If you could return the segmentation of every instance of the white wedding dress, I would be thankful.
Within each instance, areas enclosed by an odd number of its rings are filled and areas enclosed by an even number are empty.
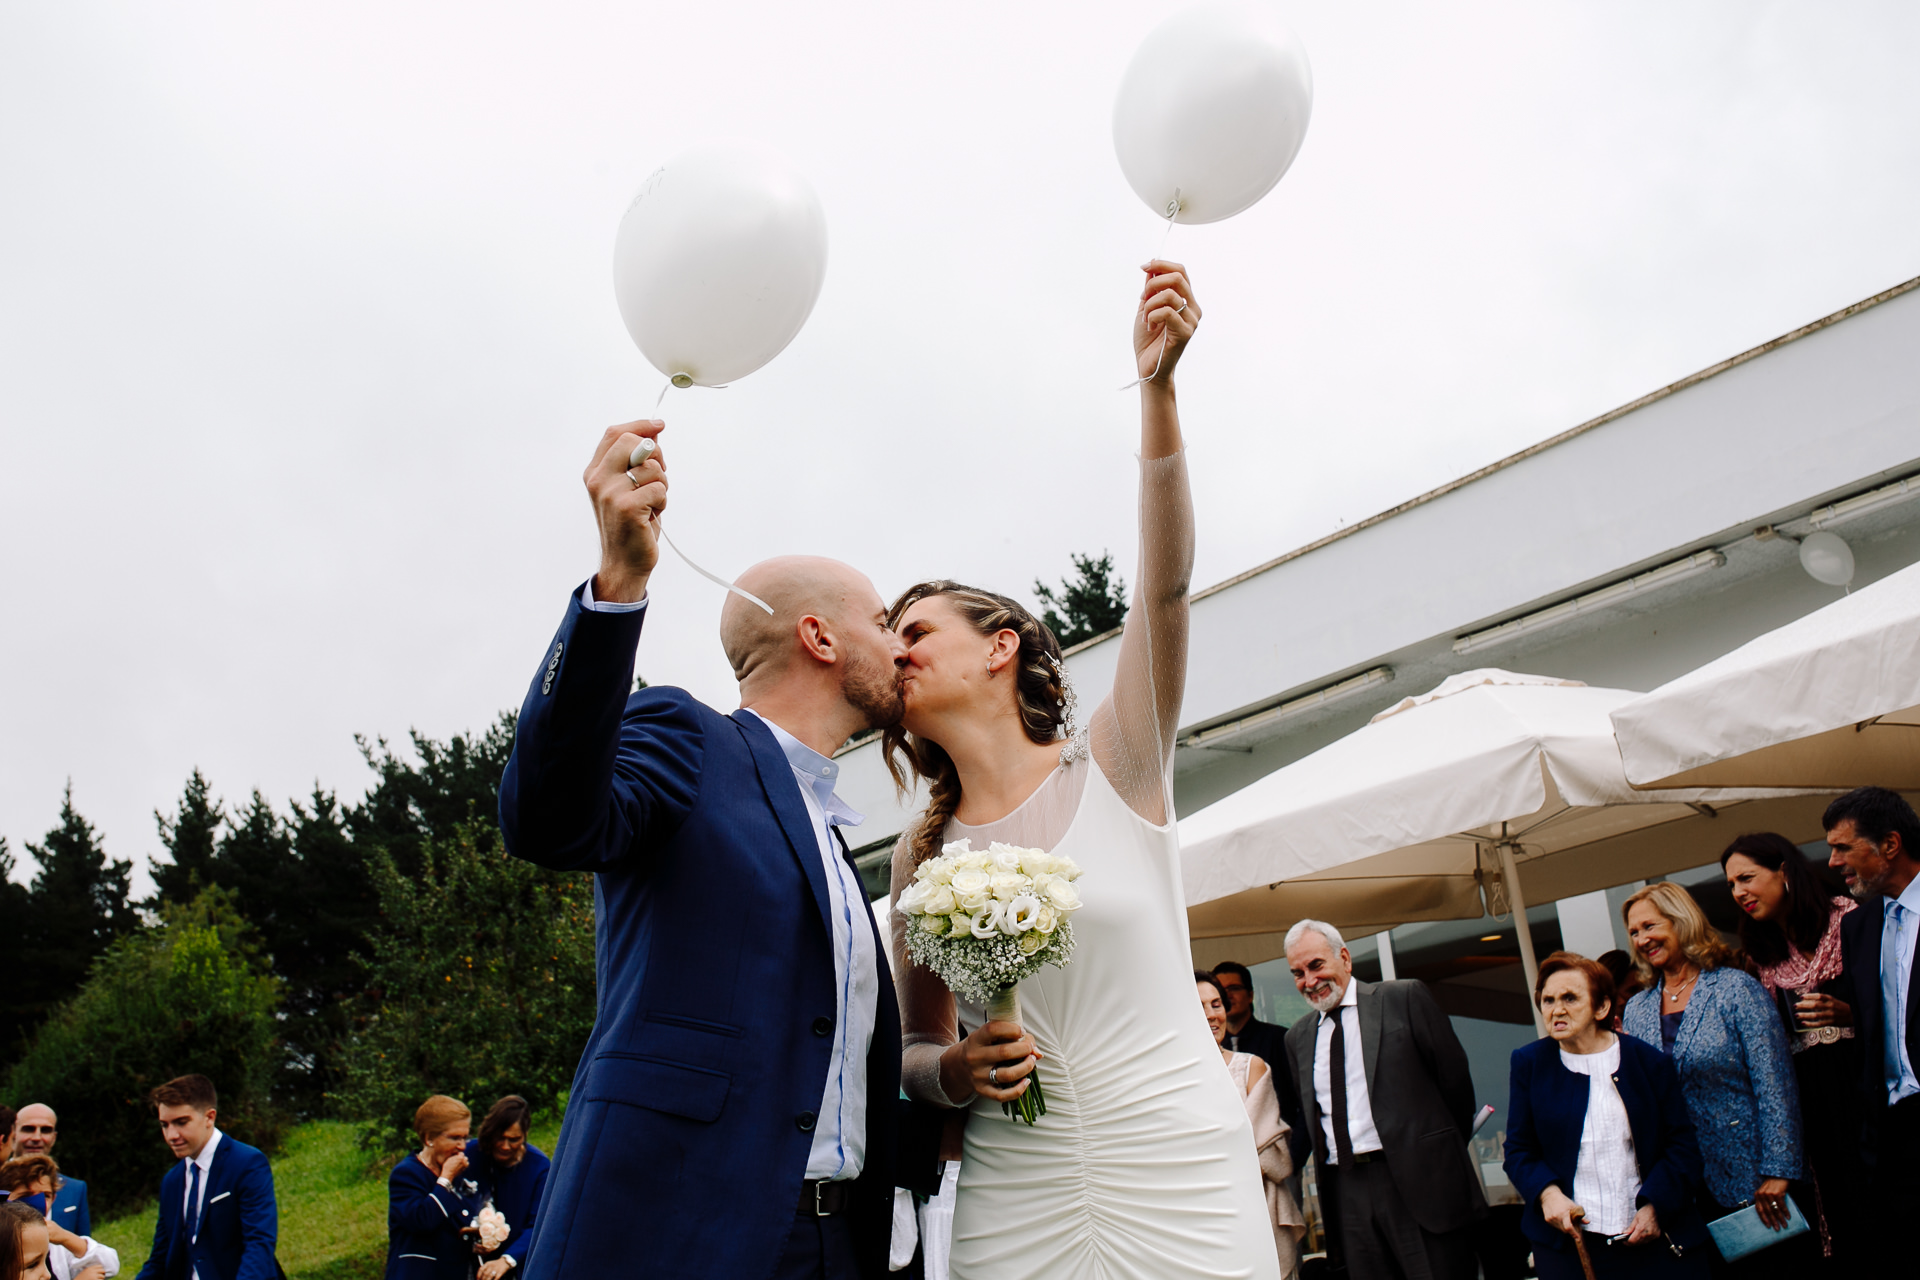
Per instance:
[[[1048,1113],[1032,1128],[1004,1115],[998,1103],[975,1098],[967,1117],[951,1248],[952,1280],[1197,1280],[1201,1277],[1280,1277],[1250,1122],[1195,997],[1168,772],[1184,677],[1192,521],[1183,454],[1142,464],[1142,562],[1112,692],[1089,721],[1091,755],[1063,765],[1021,806],[999,822],[975,826],[950,821],[944,840],[971,838],[976,849],[996,840],[1059,852],[1082,866],[1075,955],[1067,968],[1047,968],[1019,988],[1023,1025],[1039,1046]],[[984,1018],[904,954],[903,917],[896,911],[893,959],[905,1033],[904,1084],[910,1096],[950,1108],[939,1079],[939,1053]],[[894,898],[911,878],[911,856],[904,836],[892,864]]]

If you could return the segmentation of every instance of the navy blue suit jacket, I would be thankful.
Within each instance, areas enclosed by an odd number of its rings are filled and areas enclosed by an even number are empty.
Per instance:
[[[439,1186],[437,1176],[411,1154],[398,1162],[389,1177],[389,1242],[384,1280],[461,1280],[469,1274],[475,1255],[472,1246],[474,1237],[460,1234],[474,1224],[480,1200]],[[457,1187],[473,1187],[472,1173],[464,1173],[453,1184]]]
[[[1878,1165],[1877,1124],[1888,1104],[1885,1077],[1885,1022],[1880,973],[1885,913],[1885,897],[1876,895],[1861,902],[1858,908],[1846,914],[1841,920],[1843,977],[1848,984],[1856,1037],[1863,1064],[1860,1086],[1865,1118],[1863,1148],[1868,1163]],[[1920,950],[1907,985],[1907,1048],[1910,1060],[1920,1067]]]
[[[223,1133],[202,1186],[200,1219],[194,1240],[188,1241],[182,1214],[189,1161],[179,1159],[162,1179],[152,1251],[136,1280],[190,1280],[197,1269],[199,1280],[273,1280],[281,1274],[275,1256],[277,1240],[277,1207],[270,1164],[262,1152]]]
[[[528,1257],[528,1280],[591,1274],[732,1280],[769,1274],[792,1225],[831,1061],[835,989],[825,869],[797,780],[771,731],[751,714],[722,715],[677,688],[647,688],[628,697],[643,614],[583,611],[576,590],[522,708],[501,789],[501,824],[510,852],[548,867],[594,871],[599,1015],[577,1073]],[[892,1204],[892,1138],[900,1059],[899,1019],[883,939],[866,911],[879,963],[879,1003],[868,1060],[865,1162],[848,1210],[863,1273],[884,1278]]]
[[[1541,1039],[1512,1052],[1504,1168],[1525,1202],[1522,1229],[1536,1244],[1570,1252],[1571,1239],[1546,1223],[1538,1198],[1549,1185],[1556,1185],[1572,1199],[1576,1167],[1591,1085],[1589,1077],[1567,1070],[1560,1060],[1558,1041]],[[1661,1230],[1684,1247],[1696,1246],[1707,1237],[1704,1220],[1693,1205],[1704,1176],[1696,1134],[1675,1066],[1662,1052],[1633,1037],[1620,1034],[1620,1068],[1613,1078],[1628,1115],[1642,1186],[1637,1203],[1653,1205]]]
[[[62,1174],[49,1213],[49,1219],[65,1229],[78,1235],[91,1236],[91,1220],[87,1184],[83,1181]]]

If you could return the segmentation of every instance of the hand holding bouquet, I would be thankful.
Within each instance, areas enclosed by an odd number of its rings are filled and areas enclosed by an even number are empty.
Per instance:
[[[915,870],[913,882],[901,894],[895,909],[907,917],[907,944],[912,959],[939,975],[952,991],[986,1007],[990,1019],[1018,1021],[1017,984],[1049,964],[1066,965],[1074,947],[1071,917],[1082,905],[1073,883],[1082,873],[1076,863],[1041,850],[994,843],[985,852],[972,851],[968,839],[949,844]],[[1002,1104],[1006,1112],[1032,1124],[1046,1109],[1037,1071],[1026,1093]]]

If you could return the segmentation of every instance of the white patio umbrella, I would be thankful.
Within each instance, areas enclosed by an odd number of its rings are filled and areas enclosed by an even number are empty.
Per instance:
[[[1920,789],[1920,566],[1915,564],[1763,636],[1614,710],[1611,717],[1628,779],[1636,786],[1802,786],[1842,790],[1869,784],[1904,790]]]
[[[1527,903],[1548,901],[1709,862],[1741,830],[1775,829],[1802,840],[1817,826],[1824,798],[1795,793],[1700,789],[1651,793],[1627,785],[1608,716],[1638,694],[1492,669],[1455,675],[1429,694],[1404,700],[1365,727],[1180,821],[1182,862],[1195,960],[1257,962],[1283,954],[1284,931],[1297,919],[1312,915],[1360,932],[1418,920],[1475,918],[1485,910],[1523,918]],[[1528,930],[1517,929],[1529,990],[1537,967]]]

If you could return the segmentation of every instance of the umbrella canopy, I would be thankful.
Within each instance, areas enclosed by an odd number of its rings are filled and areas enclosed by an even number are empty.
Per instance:
[[[1627,776],[1634,786],[1797,786],[1843,790],[1870,784],[1901,790],[1920,790],[1920,565],[1911,566],[1759,638],[1615,710],[1611,716]]]
[[[1816,837],[1824,798],[1800,793],[1713,788],[1651,793],[1632,789],[1624,775],[1608,714],[1639,694],[1485,669],[1454,676],[1428,695],[1404,700],[1365,727],[1180,821],[1190,934],[1196,961],[1255,963],[1284,954],[1283,933],[1299,917],[1317,916],[1358,934],[1410,921],[1471,918],[1510,910],[1711,862],[1734,835],[1746,830],[1776,829],[1799,841]],[[1533,968],[1529,935],[1520,931],[1529,984]]]

